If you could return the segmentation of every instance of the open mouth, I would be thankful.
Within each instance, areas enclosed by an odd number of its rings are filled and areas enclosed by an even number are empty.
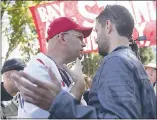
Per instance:
[[[80,50],[80,53],[78,58],[81,60],[83,56],[83,50],[84,49]]]
[[[83,54],[84,49],[82,49],[81,51],[80,49],[80,54],[84,55]]]

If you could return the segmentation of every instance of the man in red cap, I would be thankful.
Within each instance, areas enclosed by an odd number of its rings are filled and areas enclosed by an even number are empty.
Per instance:
[[[83,39],[87,37],[91,34],[92,30],[92,28],[83,27],[76,23],[70,18],[65,17],[61,17],[59,18],[54,20],[50,25],[47,32],[48,34],[47,40],[48,44],[48,50],[46,54],[40,53],[39,53],[30,60],[29,64],[25,69],[24,71],[33,77],[38,78],[40,78],[41,81],[45,81],[46,82],[45,80],[51,81],[51,79],[48,72],[49,68],[52,70],[60,81],[64,90],[69,91],[69,88],[72,82],[73,82],[70,75],[64,70],[63,65],[71,62],[76,60],[77,57],[81,59],[82,58],[82,54],[83,48],[84,47],[86,46],[83,40]],[[24,101],[23,105],[19,106],[18,113],[18,118],[48,118],[49,114],[49,112],[42,109],[34,105]],[[29,90],[27,93],[29,94]]]

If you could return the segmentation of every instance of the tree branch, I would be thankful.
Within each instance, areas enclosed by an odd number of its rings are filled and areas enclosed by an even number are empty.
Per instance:
[[[5,1],[3,2],[8,2],[5,8],[1,8],[1,18],[2,18],[5,11],[8,7],[11,1]]]

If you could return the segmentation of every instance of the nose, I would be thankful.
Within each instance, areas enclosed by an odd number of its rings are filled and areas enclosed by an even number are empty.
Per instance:
[[[98,43],[98,39],[96,37],[95,42],[97,45]]]
[[[82,43],[82,47],[86,47],[86,44],[83,40]]]

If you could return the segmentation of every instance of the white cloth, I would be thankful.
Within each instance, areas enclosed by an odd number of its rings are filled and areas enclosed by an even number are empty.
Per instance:
[[[56,76],[58,80],[62,80],[61,76],[56,65],[52,60],[42,53],[38,53],[37,55],[33,57],[26,68],[25,67],[24,72],[28,73],[29,74],[35,78],[36,78],[43,81],[48,80],[46,81],[51,81],[51,80],[48,73],[48,68],[51,67]],[[18,118],[48,118],[49,116],[49,112],[42,109],[38,107],[37,106],[24,101],[23,102],[24,104],[22,104],[22,99],[21,101],[19,98],[21,105],[23,106],[19,105],[18,112]],[[69,91],[68,87],[65,84],[65,87],[62,87],[64,90]]]
[[[156,83],[157,84],[156,82],[154,86],[155,95],[157,95],[156,93],[157,89]]]

